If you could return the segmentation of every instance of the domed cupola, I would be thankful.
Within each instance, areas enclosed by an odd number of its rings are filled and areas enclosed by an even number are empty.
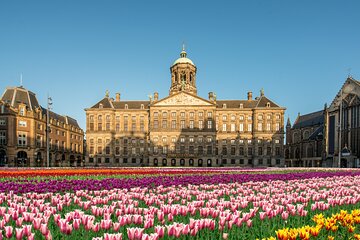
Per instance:
[[[180,56],[172,65],[170,69],[171,73],[171,80],[170,95],[174,94],[178,92],[183,91],[191,93],[196,95],[197,94],[196,83],[196,70],[197,70],[195,65],[192,61],[191,59],[187,58],[187,54],[185,50],[185,46],[183,44],[182,52],[181,50]]]

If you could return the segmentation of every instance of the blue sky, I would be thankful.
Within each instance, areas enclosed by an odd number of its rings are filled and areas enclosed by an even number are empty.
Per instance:
[[[73,117],[85,128],[85,108],[90,107],[103,98],[107,89],[113,97],[119,91],[123,100],[146,100],[149,94],[158,91],[161,98],[167,96],[170,84],[170,66],[179,56],[181,45],[185,42],[188,56],[197,65],[197,86],[199,96],[206,98],[209,91],[216,92],[218,99],[246,99],[247,91],[252,91],[254,96],[258,96],[261,88],[265,90],[265,95],[280,105],[287,108],[286,115],[294,122],[298,112],[303,114],[322,109],[325,103],[330,104],[351,70],[351,76],[360,80],[360,21],[359,17],[360,1],[312,1],[271,1],[267,0],[241,1],[46,1],[14,1],[0,1],[0,89],[2,93],[7,86],[20,86],[20,74],[23,74],[23,85],[37,94],[40,104],[46,107],[46,97],[48,93],[52,96],[55,112]]]

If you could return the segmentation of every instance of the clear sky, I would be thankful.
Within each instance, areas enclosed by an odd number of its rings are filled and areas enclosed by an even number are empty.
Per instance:
[[[280,1],[261,0],[237,1],[116,1],[65,0],[52,1],[5,0],[0,2],[0,88],[2,93],[7,86],[19,86],[22,73],[24,87],[36,93],[41,105],[46,106],[46,95],[51,95],[55,112],[73,117],[85,128],[85,108],[90,107],[103,98],[107,89],[114,98],[115,92],[120,92],[123,100],[147,100],[149,94],[158,91],[161,98],[168,95],[170,83],[170,66],[179,56],[181,45],[185,42],[188,56],[197,65],[197,86],[199,96],[206,98],[209,91],[215,91],[218,99],[246,99],[247,91],[252,91],[254,96],[259,96],[260,88],[264,88],[265,95],[280,105],[287,108],[286,114],[293,124],[298,112],[302,114],[323,109],[325,103],[330,104],[351,70],[351,75],[356,79],[360,80],[360,1],[305,0],[301,1],[284,0]]]

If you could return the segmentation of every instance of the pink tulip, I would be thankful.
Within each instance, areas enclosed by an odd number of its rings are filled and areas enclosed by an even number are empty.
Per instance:
[[[13,231],[13,227],[11,226],[6,226],[4,227],[5,233],[5,237],[7,238],[11,238],[12,236]]]
[[[23,234],[25,235],[23,236],[30,236],[32,227],[32,225],[24,225],[23,230],[24,230]]]
[[[15,231],[15,235],[17,240],[21,240],[23,237],[24,233],[23,228],[16,228]]]
[[[98,232],[100,229],[100,225],[101,224],[97,223],[92,225],[92,229],[94,232]]]
[[[34,218],[32,223],[33,223],[34,228],[35,230],[39,230],[41,226],[42,219],[40,218]]]
[[[252,227],[252,220],[250,219],[246,222],[248,227]]]
[[[28,240],[34,240],[35,238],[35,233],[32,233],[28,235]]]
[[[116,232],[118,232],[121,226],[120,223],[116,222],[114,223],[113,224],[113,230]]]
[[[159,237],[160,238],[164,237],[165,227],[161,226],[155,226],[155,233],[157,233]]]
[[[286,220],[289,216],[289,213],[285,211],[281,214],[282,219]]]
[[[20,227],[20,225],[21,227],[24,219],[23,217],[18,217],[16,221],[15,219],[16,225],[16,226]]]
[[[74,219],[73,222],[73,226],[74,230],[76,230],[80,228],[80,226],[81,220],[79,219]]]
[[[41,224],[40,228],[40,232],[45,236],[48,234],[49,230],[47,226],[47,224]]]

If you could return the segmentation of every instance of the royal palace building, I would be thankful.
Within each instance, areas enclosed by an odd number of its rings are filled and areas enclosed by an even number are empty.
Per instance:
[[[242,166],[246,167],[265,166],[284,166],[283,152],[284,132],[284,109],[266,97],[262,89],[258,97],[253,98],[252,92],[248,92],[246,100],[219,100],[214,92],[209,92],[207,100],[197,95],[197,67],[187,56],[184,48],[178,59],[170,67],[171,78],[169,95],[161,99],[156,91],[148,100],[140,101],[125,101],[120,98],[120,93],[116,93],[115,98],[110,98],[108,91],[104,98],[91,107],[86,109],[86,128],[87,144],[86,165],[103,166],[194,166],[198,167],[225,166]]]
[[[49,167],[72,166],[83,166],[83,146],[84,132],[79,126],[76,120],[70,117],[60,115],[48,110],[44,108],[39,104],[35,94],[22,87],[7,87],[0,100],[0,166],[31,167],[43,167],[47,166],[47,145],[49,148]],[[48,142],[46,131],[48,131]]]

